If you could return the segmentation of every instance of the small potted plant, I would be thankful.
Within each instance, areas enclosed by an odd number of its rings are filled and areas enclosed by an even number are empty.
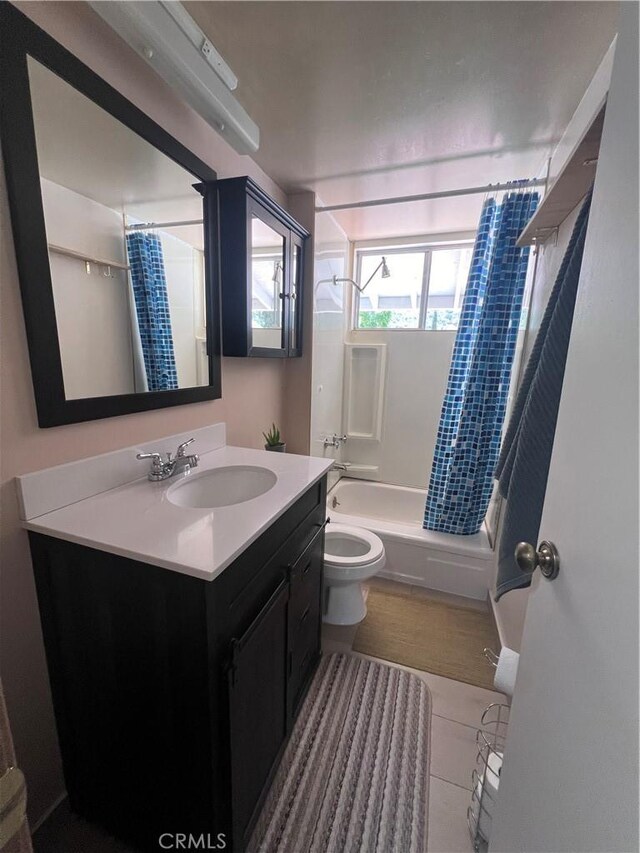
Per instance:
[[[262,432],[266,443],[264,447],[266,451],[282,452],[286,452],[286,443],[282,442],[279,430],[273,422],[271,429],[267,432]]]

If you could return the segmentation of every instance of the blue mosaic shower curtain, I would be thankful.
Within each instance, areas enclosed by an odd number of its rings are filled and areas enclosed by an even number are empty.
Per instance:
[[[515,190],[507,193],[501,204],[494,198],[487,199],[482,210],[452,358],[447,388],[441,412],[423,524],[426,529],[456,534],[472,534],[478,532],[486,514],[493,487],[493,472],[498,456],[522,305],[530,249],[515,247],[516,239],[537,207],[538,193]]]
[[[142,350],[149,391],[178,389],[178,385],[166,280],[161,242],[157,235],[144,232],[134,232],[127,235],[127,248]]]

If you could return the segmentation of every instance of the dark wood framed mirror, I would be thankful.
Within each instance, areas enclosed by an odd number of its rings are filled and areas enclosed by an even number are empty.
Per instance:
[[[0,132],[39,426],[47,427],[208,400],[221,397],[221,349],[216,172],[10,4],[0,3]]]

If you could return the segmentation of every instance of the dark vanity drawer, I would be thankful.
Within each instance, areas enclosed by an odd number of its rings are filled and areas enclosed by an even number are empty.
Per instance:
[[[212,620],[219,637],[225,641],[243,632],[252,621],[283,577],[291,578],[294,567],[299,568],[300,583],[291,583],[296,608],[300,614],[304,608],[313,571],[304,572],[304,556],[310,554],[311,544],[323,528],[326,513],[324,503],[317,503],[307,516],[296,528],[273,557],[256,570],[253,565],[249,581],[239,589],[235,586],[233,599],[221,599],[224,603]],[[229,581],[234,582],[238,579],[230,576]],[[215,600],[219,606],[221,595]],[[242,564],[242,556],[238,562]]]
[[[309,604],[300,618],[294,643],[290,651],[290,693],[294,708],[297,704],[300,690],[304,685],[309,670],[319,651],[320,607],[319,594],[317,599]]]
[[[224,601],[227,608],[232,611],[241,609],[243,599],[249,588],[256,590],[262,577],[277,564],[277,569],[285,569],[294,563],[324,522],[326,517],[326,482],[324,478],[306,491],[286,513],[282,516],[234,562],[232,571],[226,570],[213,582],[211,593],[217,601]]]
[[[290,610],[292,626],[296,625],[301,619],[305,610],[309,607],[314,598],[318,596],[322,577],[322,573],[324,546],[324,533],[326,522],[318,529],[314,528],[313,536],[290,570],[291,589],[290,596]]]

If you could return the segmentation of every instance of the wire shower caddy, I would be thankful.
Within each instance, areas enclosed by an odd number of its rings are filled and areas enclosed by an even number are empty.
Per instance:
[[[474,850],[478,853],[483,853],[487,850],[493,813],[495,806],[495,796],[498,786],[503,753],[506,740],[510,709],[507,704],[493,703],[486,708],[481,717],[481,726],[476,733],[476,743],[478,748],[475,767],[472,773],[472,789],[471,802],[467,811],[467,819]]]

